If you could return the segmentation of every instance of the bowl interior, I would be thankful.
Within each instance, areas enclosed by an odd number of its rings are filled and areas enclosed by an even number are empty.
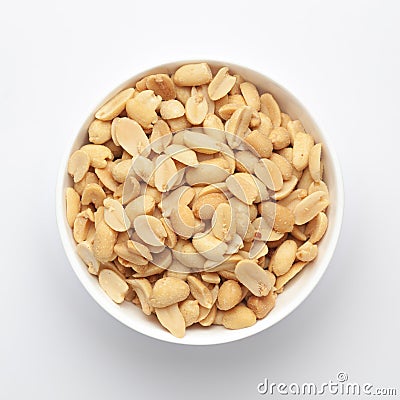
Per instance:
[[[163,65],[143,72],[133,77],[118,87],[95,108],[82,126],[70,149],[66,153],[61,165],[57,188],[57,217],[60,234],[68,258],[74,270],[81,282],[94,299],[108,312],[121,322],[133,329],[151,337],[174,343],[200,345],[224,343],[240,339],[254,334],[270,327],[286,316],[292,311],[305,299],[315,286],[326,269],[332,256],[338,237],[341,224],[343,208],[343,188],[340,170],[337,159],[327,137],[323,135],[317,125],[303,105],[290,93],[272,80],[257,72],[238,65],[223,62],[207,61],[214,71],[223,66],[229,66],[232,73],[238,73],[248,80],[256,84],[260,92],[269,92],[277,99],[282,111],[288,113],[292,119],[301,119],[306,131],[313,135],[317,142],[323,142],[324,180],[329,187],[331,203],[327,211],[329,225],[325,236],[319,243],[319,254],[316,260],[308,265],[300,274],[287,284],[283,293],[278,296],[276,306],[265,319],[257,321],[254,326],[239,330],[228,330],[220,326],[202,327],[192,327],[186,331],[184,339],[177,339],[159,325],[155,320],[154,316],[149,317],[143,314],[139,308],[132,304],[125,302],[121,305],[115,304],[101,289],[96,278],[89,274],[85,265],[76,253],[76,247],[71,230],[67,222],[64,196],[66,188],[73,183],[66,171],[68,159],[71,153],[87,142],[87,129],[98,107],[122,89],[133,86],[137,80],[148,74],[166,72],[170,73],[188,61],[183,61]]]

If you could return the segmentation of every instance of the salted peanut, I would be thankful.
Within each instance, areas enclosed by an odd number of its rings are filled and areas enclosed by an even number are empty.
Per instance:
[[[281,112],[281,126],[287,129],[287,127],[288,123],[292,121],[289,115],[285,113]]]
[[[214,192],[216,193],[211,193],[199,196],[198,198],[194,200],[192,206],[193,214],[198,218],[205,220],[211,219],[215,211],[219,205],[224,203],[228,203],[228,201],[224,194],[218,192]]]
[[[295,221],[296,225],[301,225],[312,220],[317,214],[325,209],[329,204],[329,200],[328,196],[325,192],[321,191],[317,191],[309,195],[298,203],[293,212],[294,213]]]
[[[235,274],[240,282],[254,295],[258,297],[262,296],[266,296],[270,291],[275,283],[275,279],[274,275],[270,272],[261,268],[255,261],[249,260],[242,260],[236,265],[235,270]]]
[[[103,144],[110,140],[111,138],[111,122],[109,121],[103,121],[96,119],[94,120],[93,120],[89,126],[88,131],[89,137],[89,141],[95,144]]]
[[[114,181],[120,183],[124,183],[126,180],[132,165],[132,159],[126,159],[112,164],[110,169],[111,175]],[[116,190],[115,188],[114,193]]]
[[[204,307],[209,309],[212,307],[213,303],[212,293],[211,292],[199,279],[192,275],[189,275],[187,279],[190,289],[191,293],[196,300],[198,300],[199,304]]]
[[[236,104],[241,106],[246,105],[250,105],[248,104],[247,104],[244,97],[240,94],[236,94],[234,95],[229,95],[228,98],[228,103],[232,104]]]
[[[131,240],[127,240],[126,242],[128,250],[133,253],[142,257],[150,261],[154,260],[153,259],[153,257],[149,250],[146,246],[141,243]]]
[[[159,192],[165,192],[169,191],[173,187],[176,182],[177,178],[177,169],[175,164],[173,160],[169,156],[165,155],[159,155],[156,160],[156,167],[154,175],[155,182],[155,186]]]
[[[112,124],[115,135],[121,147],[126,151],[132,156],[137,156],[135,155],[141,154],[146,157],[150,154],[150,143],[148,138],[139,123],[132,119],[128,118],[115,118]]]
[[[180,279],[172,277],[166,277],[157,280],[154,284],[152,294],[150,298],[150,305],[156,308],[162,308],[177,303],[186,299],[190,293],[190,289],[188,284],[184,281]]]
[[[273,152],[269,159],[276,164],[281,172],[284,181],[289,180],[293,177],[292,172],[293,168],[290,162],[284,157],[283,156]]]
[[[85,152],[89,157],[90,161],[90,165],[95,168],[104,168],[108,165],[106,159],[112,160],[114,157],[110,149],[103,145],[89,144],[81,147],[80,151]]]
[[[220,156],[222,157],[217,157],[214,161],[214,162],[220,158],[225,161],[226,167],[223,168],[229,172],[229,174],[233,174],[235,171],[236,164],[233,150],[226,144],[224,143],[220,143],[220,149],[221,147]],[[210,160],[206,162],[213,162]]]
[[[152,128],[152,125],[156,122],[158,118],[156,110],[160,105],[162,100],[161,96],[156,96],[152,90],[144,90],[136,95],[133,99],[128,100],[126,104],[126,110],[129,117],[137,122],[145,129]]]
[[[191,127],[193,125],[187,120],[186,116],[182,116],[174,119],[167,120],[167,122],[172,132],[177,132]]]
[[[185,326],[188,327],[192,325],[198,321],[200,311],[198,301],[196,300],[185,300],[179,304],[179,309],[182,314],[185,321]]]
[[[139,279],[129,279],[126,281],[128,284],[136,293],[140,302],[140,305],[145,315],[151,315],[153,309],[150,304],[150,297],[152,293],[152,287],[148,279],[141,278]]]
[[[135,90],[131,87],[120,92],[111,99],[106,103],[96,112],[95,117],[100,120],[105,121],[109,121],[118,116],[125,108],[127,101],[133,97]]]
[[[301,132],[297,132],[294,138],[293,151],[293,165],[298,171],[302,171],[308,166],[310,153],[311,149],[314,145],[314,140],[311,135]]]
[[[99,179],[95,173],[88,171],[84,176],[79,182],[74,183],[73,189],[81,196],[82,195],[85,188],[89,183],[99,183]]]
[[[265,114],[261,112],[259,112],[258,115],[260,119],[260,123],[256,130],[258,130],[264,134],[269,136],[269,135],[273,128],[273,125],[271,119]]]
[[[166,232],[167,236],[166,236],[164,244],[170,248],[176,247],[175,246],[177,242],[177,238],[176,234],[172,228],[171,230],[171,226],[169,222],[164,218],[160,218],[160,220]]]
[[[240,329],[252,326],[256,323],[256,317],[255,313],[243,304],[240,304],[235,307],[229,310],[224,312],[222,319],[222,323],[226,329]]]
[[[208,93],[211,100],[218,100],[227,95],[234,85],[236,81],[236,77],[230,75],[228,67],[221,67],[210,83],[208,87]]]
[[[177,86],[198,86],[210,83],[212,79],[212,73],[210,68],[207,63],[200,63],[196,64],[190,64],[184,65],[177,69],[175,73],[173,78],[174,82]]]
[[[210,114],[207,114],[203,122],[203,126],[204,128],[208,128],[215,129],[223,131],[224,130],[224,126],[221,120],[217,115],[209,113]]]
[[[137,95],[138,92],[141,92],[148,89],[147,86],[147,79],[151,77],[150,76],[146,76],[136,82],[135,87],[136,91],[135,91],[134,95]]]
[[[218,239],[223,241],[228,242],[232,240],[233,236],[236,232],[236,225],[235,221],[233,217],[232,210],[229,204],[225,203],[220,203],[217,207],[213,215],[212,220],[212,232],[214,236]]]
[[[187,205],[179,204],[178,208],[172,209],[170,217],[171,226],[176,234],[185,239],[192,237],[195,231],[195,218],[191,209]]]
[[[272,123],[275,128],[279,127],[281,124],[281,112],[279,106],[274,98],[271,94],[267,93],[264,94],[260,96],[261,106],[260,111],[269,117]]]
[[[288,237],[288,233],[284,233],[283,236],[278,239],[274,240],[270,240],[268,241],[268,245],[269,249],[275,249],[281,245]]]
[[[82,194],[82,196],[81,201],[82,205],[88,205],[92,203],[97,208],[98,208],[102,205],[104,200],[106,197],[106,195],[104,191],[100,185],[96,183],[89,183],[85,188]]]
[[[75,219],[81,209],[80,196],[73,188],[69,187],[66,190],[66,211],[67,221],[70,227],[72,228],[74,224]]]
[[[257,260],[267,255],[269,251],[267,244],[262,241],[253,241],[250,249],[248,252],[248,258],[252,260]],[[251,239],[252,241],[254,238],[254,234]]]
[[[237,276],[236,276],[234,271],[221,270],[223,271],[218,271],[218,273],[221,277],[221,278],[234,281],[238,281]]]
[[[208,112],[208,105],[206,99],[202,93],[198,92],[191,96],[187,101],[185,105],[185,109],[186,117],[189,122],[194,125],[198,125],[202,124]]]
[[[254,239],[258,241],[268,241],[271,235],[272,228],[267,222],[264,218],[260,217],[256,217],[252,223],[252,224],[255,230]]]
[[[245,142],[249,144],[253,148],[251,149],[258,157],[267,158],[271,157],[272,153],[273,147],[272,143],[268,135],[263,131],[257,130],[253,130],[250,134],[245,137]]]
[[[165,153],[175,160],[187,166],[195,166],[199,164],[196,153],[192,150],[186,147],[186,146],[175,144],[170,144],[164,151]]]
[[[257,89],[255,85],[249,82],[244,82],[240,84],[240,90],[245,100],[247,105],[251,106],[254,110],[259,111],[261,106],[260,97]]]
[[[195,168],[188,168],[185,175],[186,181],[190,186],[207,185],[214,184],[224,182],[230,174],[231,172],[232,165],[229,161],[222,157],[218,157],[206,160],[200,161],[201,159],[198,154],[198,158],[200,162]]]
[[[299,120],[295,120],[293,121],[289,121],[287,124],[287,129],[289,133],[292,146],[294,143],[294,141],[296,134],[300,132],[305,133],[305,130],[302,124]]]
[[[235,135],[240,138],[244,138],[246,132],[249,126],[251,119],[252,115],[252,111],[251,107],[247,106],[242,106],[237,109],[227,121],[225,126],[225,130],[233,135]],[[227,138],[229,145],[229,138]]]
[[[99,179],[99,180],[103,186],[113,192],[115,192],[117,188],[118,184],[114,179],[111,171],[114,165],[113,161],[107,161],[107,164],[105,168],[95,168],[95,172]]]
[[[139,237],[146,243],[151,245],[158,246],[164,244],[165,237],[167,236],[166,232],[162,224],[159,220],[152,216],[148,215],[140,215],[135,218],[133,222],[134,228]]]
[[[221,310],[228,310],[240,303],[242,295],[241,285],[235,280],[227,280],[220,286],[218,294],[217,303],[217,307]]]
[[[150,186],[143,182],[143,183],[140,184],[140,193],[141,195],[145,195],[153,197],[155,204],[159,204],[161,201],[163,194],[164,193],[159,192],[157,188]],[[153,210],[153,213],[157,212],[155,211],[157,210]]]
[[[182,86],[184,87],[175,86],[176,93],[176,97],[184,106],[191,95],[191,87]]]
[[[290,269],[294,262],[296,258],[297,246],[296,242],[292,240],[286,240],[278,247],[274,253],[271,258],[269,267],[273,273],[277,276],[283,275]]]
[[[228,102],[220,107],[219,110],[219,115],[222,119],[226,121],[231,118],[231,117],[235,111],[242,107],[246,105],[245,103],[243,104],[241,104],[237,102]]]
[[[184,272],[187,272],[187,268],[195,270],[202,270],[204,266],[206,259],[198,253],[191,242],[187,240],[178,239],[177,243],[172,250],[172,252],[176,260],[180,263],[185,267]],[[182,271],[181,268],[177,271]],[[180,268],[179,265],[176,266]]]
[[[219,144],[217,140],[207,135],[196,132],[190,131],[184,131],[183,136],[184,145],[193,150],[199,153],[209,154],[213,154],[218,152],[221,150]]]
[[[277,295],[271,290],[268,295],[260,297],[254,296],[250,296],[247,300],[247,307],[253,311],[257,319],[262,319],[266,317],[270,311],[274,308]]]
[[[327,186],[326,183],[321,180],[318,182],[311,182],[311,183],[308,189],[308,194],[311,194],[317,191],[323,191],[329,195],[329,191]]]
[[[202,272],[201,275],[202,280],[205,282],[217,285],[220,283],[220,279],[219,275],[215,272]]]
[[[309,241],[307,241],[299,247],[296,253],[296,256],[298,260],[305,262],[309,262],[315,259],[318,254],[318,246],[314,244]]]
[[[276,153],[283,157],[291,164],[292,164],[293,158],[293,148],[289,147],[282,149]]]
[[[104,208],[104,221],[114,230],[118,232],[123,232],[128,230],[130,226],[130,221],[128,218],[122,205],[119,201],[110,198],[106,198],[103,202]]]
[[[285,285],[299,273],[307,264],[307,262],[303,262],[299,261],[299,262],[294,263],[292,267],[289,270],[289,271],[282,275],[278,277],[275,284],[275,288],[278,290],[282,289]]]
[[[303,189],[308,190],[311,184],[314,182],[312,178],[308,167],[302,171],[301,179],[300,177],[297,187],[299,189]],[[296,171],[296,169],[293,169],[293,171]]]
[[[137,253],[138,252],[131,247],[133,246],[128,246],[129,241],[127,240],[123,242],[116,243],[114,247],[114,251],[117,255],[121,261],[123,260],[127,261],[132,264],[133,264],[132,268],[140,272],[144,271],[140,266],[148,266],[149,260]]]
[[[307,240],[307,236],[305,234],[305,225],[300,226],[296,225],[293,228],[292,232],[291,230],[291,235],[296,239],[303,242]]]
[[[284,181],[283,184],[282,188],[273,195],[273,198],[278,201],[282,200],[288,197],[293,191],[297,184],[298,180],[294,175],[289,179],[291,180]]]
[[[325,213],[321,212],[319,212],[307,225],[305,230],[305,234],[310,237],[309,238],[309,242],[314,244],[318,242],[324,235],[327,229],[328,223],[328,219]]]
[[[125,280],[121,278],[118,274],[113,271],[109,269],[102,269],[99,273],[98,279],[101,287],[106,293],[114,302],[118,304],[123,302],[126,294],[127,294],[129,287]]]
[[[164,217],[169,217],[173,209],[176,208],[177,204],[184,205],[188,205],[193,199],[195,195],[195,191],[193,188],[186,186],[182,186],[172,191],[167,195],[163,195],[161,201],[158,206],[162,210]]]
[[[193,236],[192,243],[194,247],[201,255],[207,259],[214,261],[224,261],[224,255],[227,249],[227,244],[210,234],[205,235],[202,233],[198,233]]]
[[[234,196],[246,204],[250,205],[254,202],[258,195],[258,189],[251,175],[247,173],[243,173],[239,172],[232,175],[227,178],[226,183],[229,190]]]
[[[204,195],[206,195],[212,193],[222,193],[226,195],[230,192],[228,190],[225,182],[222,182],[214,184],[201,187],[194,188],[198,190],[198,192],[196,195],[196,199]]]
[[[307,190],[301,189],[296,189],[283,199],[279,201],[279,204],[290,209],[290,210],[294,210],[295,206],[303,199],[308,195]]]
[[[254,110],[253,109],[252,115],[249,126],[250,129],[257,129],[261,124],[261,118],[258,112]]]
[[[272,161],[266,158],[261,158],[254,168],[255,175],[270,189],[275,191],[279,191],[283,186],[283,180],[281,172],[277,165]]]
[[[315,182],[320,182],[320,181],[322,177],[321,158],[322,144],[318,143],[311,148],[309,155],[309,169],[311,176]]]
[[[141,155],[137,155],[133,161],[132,165],[132,169],[136,176],[140,178],[144,182],[145,182],[151,186],[155,187],[154,176],[154,168],[155,166],[152,160]]]
[[[262,217],[266,220],[269,225],[272,225],[274,230],[281,233],[290,232],[293,228],[295,221],[294,215],[288,208],[281,205],[277,203],[269,202],[263,202],[260,206],[260,213]]]
[[[68,163],[68,169],[67,167],[68,172],[73,178],[74,182],[76,183],[82,180],[88,171],[90,165],[90,161],[91,161],[89,156],[86,152],[81,149],[74,152],[70,157]]]
[[[89,209],[87,209],[77,214],[73,224],[73,235],[76,242],[79,243],[85,241],[87,238],[90,227],[93,221],[93,212]]]
[[[240,172],[247,172],[253,175],[255,166],[258,162],[259,158],[252,153],[252,152],[246,150],[244,151],[239,151],[235,153],[236,170]]]
[[[272,130],[269,135],[269,139],[270,139],[273,145],[274,150],[280,150],[290,145],[290,137],[288,132],[285,128],[281,127],[277,127]]]
[[[131,202],[139,196],[140,192],[140,185],[138,181],[133,175],[130,171],[123,185],[122,192],[122,204],[125,205]]]
[[[156,308],[155,311],[157,317],[162,326],[163,326],[173,335],[178,338],[184,337],[185,333],[185,321],[183,316],[179,309],[178,305],[176,302],[175,304],[162,308]]]
[[[270,242],[278,241],[279,240],[285,236],[285,233],[278,232],[274,230],[271,230],[268,238],[267,241]]]
[[[171,119],[177,118],[183,116],[185,113],[185,108],[181,102],[177,100],[166,100],[168,101],[163,101],[161,102],[160,111],[161,117],[166,120]]]
[[[240,75],[239,74],[235,74],[233,75],[236,79],[234,86],[232,88],[229,93],[231,95],[239,95],[241,94],[240,85],[241,84],[244,82],[244,78]]]
[[[226,257],[223,262],[213,262],[209,260],[207,260],[204,266],[204,267],[208,272],[212,272],[229,271],[234,271],[236,265],[239,261],[243,260],[243,256],[237,253],[233,254]]]
[[[167,123],[160,119],[157,120],[152,129],[152,132],[150,136],[150,141],[151,147],[154,152],[158,154],[162,153],[165,149],[170,144],[172,140],[172,136],[171,131]]]
[[[229,96],[227,95],[216,101],[214,103],[215,109],[215,113],[218,117],[222,118],[221,113],[220,115],[219,111],[221,108],[223,106],[227,104],[228,104],[229,100]]]
[[[153,91],[156,95],[160,95],[163,100],[170,100],[175,99],[176,95],[175,85],[170,77],[166,74],[156,74],[148,76],[145,82],[146,88]]]
[[[205,327],[211,326],[213,324],[217,314],[217,308],[215,304],[214,304],[209,311],[205,317],[201,319],[199,318],[199,324]]]
[[[100,265],[99,261],[94,256],[91,243],[87,241],[83,241],[80,243],[78,243],[77,248],[77,253],[79,256],[88,267],[89,274],[90,273],[94,275],[97,275],[99,271]]]

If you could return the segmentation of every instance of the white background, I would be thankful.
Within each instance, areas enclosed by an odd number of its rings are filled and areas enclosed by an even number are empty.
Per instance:
[[[258,399],[257,386],[265,377],[276,382],[326,382],[342,370],[355,382],[400,388],[399,368],[400,306],[399,207],[400,10],[396,1],[187,1],[49,1],[1,1],[0,24],[1,201],[0,350],[0,399],[16,399]],[[55,181],[61,155],[91,108],[115,86],[145,68],[175,59],[211,58],[240,63],[264,73],[290,90],[304,103],[333,142],[341,162],[345,183],[346,205],[342,234],[331,265],[313,293],[294,313],[269,330],[248,339],[226,345],[198,348],[161,343],[133,332],[110,317],[89,297],[70,268],[60,243],[55,220]]]

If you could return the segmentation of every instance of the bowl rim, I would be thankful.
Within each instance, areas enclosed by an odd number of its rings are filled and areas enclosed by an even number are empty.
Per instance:
[[[236,63],[212,59],[190,59],[188,60],[176,60],[148,67],[141,70],[124,81],[112,90],[86,114],[84,122],[80,124],[75,134],[68,138],[65,151],[61,159],[56,185],[56,217],[58,229],[64,251],[71,266],[80,282],[97,304],[113,317],[124,325],[135,331],[154,339],[158,339],[166,342],[184,345],[210,345],[228,343],[246,338],[268,329],[291,314],[313,291],[325,272],[335,251],[342,227],[344,208],[344,189],[342,173],[338,157],[329,137],[316,121],[303,103],[287,89],[262,72]],[[298,104],[305,111],[322,138],[324,143],[329,150],[333,171],[333,175],[336,187],[335,222],[332,228],[330,241],[324,252],[324,257],[318,260],[318,268],[306,290],[287,306],[286,312],[266,326],[257,323],[251,327],[229,332],[223,340],[199,342],[179,339],[171,335],[160,335],[157,330],[150,332],[130,323],[130,319],[116,314],[110,303],[105,301],[86,282],[84,274],[88,274],[77,262],[75,250],[76,244],[71,241],[66,228],[64,207],[65,201],[64,181],[69,157],[75,142],[79,136],[82,129],[98,108],[114,94],[126,87],[131,81],[147,75],[155,69],[161,69],[176,68],[182,64],[205,62],[213,66],[226,66],[233,69],[241,69],[259,75],[293,98]]]

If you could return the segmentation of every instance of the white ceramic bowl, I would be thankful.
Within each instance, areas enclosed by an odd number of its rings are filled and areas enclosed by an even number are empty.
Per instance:
[[[197,62],[192,60],[169,63],[144,71],[140,72],[114,90],[96,106],[81,127],[76,137],[71,138],[71,146],[66,153],[61,163],[57,187],[56,209],[58,226],[64,248],[71,265],[84,287],[101,307],[118,320],[127,326],[141,333],[157,339],[181,344],[200,345],[216,344],[230,342],[250,336],[267,329],[291,313],[309,295],[324,273],[330,261],[337,243],[342,221],[344,199],[342,178],[339,163],[328,137],[323,134],[304,106],[288,91],[264,75],[239,65],[218,61],[206,60],[213,69],[223,66],[228,66],[233,73],[238,73],[248,80],[256,84],[261,92],[270,92],[277,100],[282,110],[288,113],[292,118],[301,120],[307,132],[311,133],[317,142],[323,142],[324,179],[328,186],[330,191],[331,204],[328,209],[329,224],[326,234],[319,244],[319,254],[316,260],[309,265],[285,287],[285,291],[278,296],[276,306],[268,316],[251,327],[239,330],[228,330],[220,326],[204,327],[192,327],[186,331],[186,336],[182,339],[175,338],[156,321],[154,316],[150,317],[143,314],[140,309],[132,304],[125,302],[121,305],[115,304],[101,289],[96,278],[89,274],[85,265],[78,256],[75,250],[76,246],[69,226],[66,219],[65,194],[66,187],[71,186],[72,181],[67,172],[67,162],[71,153],[87,142],[87,129],[94,116],[95,111],[106,101],[122,89],[133,86],[137,80],[148,74],[165,72],[170,73],[174,72],[179,66],[189,62]]]

